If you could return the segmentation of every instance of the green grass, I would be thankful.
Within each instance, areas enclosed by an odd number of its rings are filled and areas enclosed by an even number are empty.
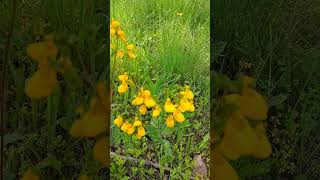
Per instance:
[[[209,130],[209,113],[208,109],[209,103],[209,42],[209,1],[205,0],[170,1],[166,0],[159,1],[125,0],[111,1],[111,18],[119,20],[128,38],[129,43],[137,45],[137,64],[130,62],[124,64],[124,69],[133,74],[137,87],[143,86],[151,91],[157,101],[163,104],[169,92],[173,95],[172,89],[176,89],[178,85],[183,86],[188,83],[195,93],[196,105],[196,114],[180,125],[176,124],[172,131],[165,126],[165,115],[155,119],[145,118],[146,123],[147,137],[139,142],[134,141],[115,126],[112,127],[112,141],[111,150],[119,154],[139,158],[139,164],[114,158],[111,165],[111,177],[130,177],[137,176],[144,179],[157,178],[163,179],[167,177],[180,179],[184,176],[189,177],[192,171],[192,159],[195,154],[201,154],[208,166],[209,162],[208,134]],[[117,94],[113,98],[114,108],[112,114],[112,120],[120,113],[132,114],[137,110],[130,105],[131,98],[125,103],[123,96]],[[149,160],[172,169],[170,174],[162,169],[158,170],[153,167],[143,165],[143,160]],[[119,81],[114,78],[114,90],[119,85]],[[181,16],[177,16],[178,11],[184,14]]]
[[[106,168],[102,168],[92,157],[92,147],[95,139],[77,139],[70,136],[68,130],[76,117],[75,111],[76,107],[87,102],[89,97],[94,93],[93,88],[88,81],[95,82],[99,79],[106,79],[108,65],[107,60],[107,49],[106,40],[107,28],[105,12],[106,5],[104,0],[92,2],[85,0],[78,1],[66,0],[49,1],[35,0],[28,0],[24,1],[18,1],[14,24],[14,30],[12,35],[8,61],[6,85],[7,109],[5,116],[6,134],[4,138],[5,142],[4,179],[20,179],[22,174],[29,168],[36,168],[43,179],[70,179],[78,177],[80,173],[95,175],[95,179],[105,179]],[[49,33],[55,33],[59,52],[64,55],[69,55],[76,70],[76,74],[69,74],[64,77],[59,77],[59,83],[52,96],[47,99],[32,101],[24,93],[25,80],[37,70],[37,64],[26,55],[26,46],[41,39]],[[6,40],[7,28],[12,16],[12,1],[3,1],[0,5],[1,18],[0,37],[1,41],[0,51],[2,60],[7,49],[3,44]],[[86,82],[83,78],[83,73],[88,74]]]
[[[216,1],[213,6],[215,46],[220,46],[223,50],[213,59],[214,71],[223,73],[234,79],[241,73],[246,73],[257,78],[257,87],[272,105],[269,110],[268,129],[268,135],[273,147],[273,153],[269,159],[262,161],[258,161],[248,158],[242,158],[236,165],[238,173],[242,179],[271,179],[288,177],[291,179],[298,176],[308,179],[316,179],[320,177],[319,164],[319,145],[320,137],[317,131],[319,127],[319,112],[316,108],[319,104],[317,92],[320,86],[318,81],[320,74],[317,70],[320,66],[319,60],[320,56],[319,45],[320,39],[318,31],[320,26],[319,19],[320,15],[319,10],[320,4],[317,0],[299,1],[285,1],[281,0],[269,1],[265,0],[261,1],[237,1]],[[245,69],[242,63],[252,63],[252,69]],[[227,44],[224,49],[223,44]]]

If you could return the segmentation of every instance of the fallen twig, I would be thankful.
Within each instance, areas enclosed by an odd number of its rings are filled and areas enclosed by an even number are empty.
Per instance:
[[[166,171],[170,173],[172,170],[171,168],[167,167],[163,167],[159,165],[159,164],[148,160],[133,158],[134,157],[129,157],[117,154],[113,152],[110,152],[111,159],[113,157],[117,157],[122,159],[125,160],[126,160],[137,163],[142,160],[144,161],[144,164],[148,166],[152,166],[158,169],[162,168],[161,167]],[[179,174],[183,177],[185,177],[185,175],[183,173]],[[192,180],[195,178],[192,176],[189,178]]]

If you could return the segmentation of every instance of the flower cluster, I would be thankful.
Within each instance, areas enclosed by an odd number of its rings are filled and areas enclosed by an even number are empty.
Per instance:
[[[125,33],[122,29],[119,21],[113,20],[112,19],[110,26],[110,38],[111,40],[110,45],[110,49],[114,50],[115,52],[116,57],[121,59],[124,58],[125,54],[128,58],[129,59],[135,59],[136,57],[136,55],[134,51],[135,46],[132,44],[128,43],[126,37]],[[122,40],[121,41],[125,46],[125,48],[121,49],[118,43],[118,39]]]
[[[253,79],[249,77],[245,76],[241,79],[243,84],[240,94],[233,94],[224,96],[222,100],[224,104],[232,105],[236,107],[236,110],[232,112],[230,116],[226,119],[223,131],[223,135],[219,144],[215,148],[212,156],[214,165],[213,172],[214,179],[238,179],[238,175],[228,162],[227,159],[236,160],[240,158],[240,156],[252,156],[260,159],[267,158],[272,152],[271,144],[269,143],[263,121],[267,118],[268,107],[266,102],[260,94],[252,88]]]
[[[146,115],[147,111],[152,108],[154,107],[152,114],[153,117],[156,117],[160,115],[161,109],[159,105],[157,105],[151,94],[152,93],[148,90],[143,90],[145,89],[141,88],[137,96],[133,99],[131,103],[136,106],[140,106],[139,109],[139,113],[140,111],[141,115]]]
[[[193,105],[193,100],[194,96],[192,91],[191,91],[189,86],[185,86],[185,91],[181,91],[180,93],[180,97],[181,96],[179,105],[175,105],[171,102],[170,98],[167,98],[164,106],[165,112],[169,113],[173,113],[167,116],[166,123],[167,127],[170,128],[174,127],[174,124],[175,120],[180,123],[183,122],[184,122],[185,118],[183,114],[185,112],[194,112],[195,110],[194,103]]]
[[[116,116],[118,117],[114,120],[114,124],[116,124],[121,130],[129,135],[132,135],[135,131],[136,127],[137,129],[137,133],[136,135],[137,139],[140,139],[146,134],[145,129],[142,124],[142,122],[137,118],[139,117],[135,117],[134,120],[133,124],[131,123],[127,120],[124,123],[122,116]]]

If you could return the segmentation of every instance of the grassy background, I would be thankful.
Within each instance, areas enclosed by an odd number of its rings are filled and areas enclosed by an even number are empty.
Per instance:
[[[182,85],[189,84],[195,93],[196,105],[196,112],[194,117],[189,119],[191,123],[183,123],[186,127],[179,127],[180,132],[175,132],[182,137],[166,137],[164,132],[166,128],[163,118],[159,120],[159,129],[147,131],[148,138],[143,140],[139,143],[135,144],[121,135],[117,127],[112,129],[112,151],[141,159],[150,160],[164,166],[172,168],[172,174],[168,174],[150,167],[144,166],[141,163],[135,164],[128,162],[124,162],[116,158],[113,159],[111,167],[111,176],[115,178],[128,176],[133,177],[140,177],[144,179],[169,177],[174,179],[178,179],[182,178],[181,173],[186,177],[190,177],[192,170],[192,159],[195,154],[200,154],[208,164],[209,162],[208,140],[209,136],[209,112],[208,108],[209,102],[209,62],[209,49],[210,45],[209,40],[209,27],[210,21],[209,16],[210,8],[208,0],[179,0],[175,1],[167,0],[155,1],[133,0],[115,0],[111,2],[111,17],[120,21],[127,36],[128,41],[136,45],[138,54],[137,61],[139,65],[135,66],[125,65],[126,69],[130,72],[137,75],[138,79],[137,85],[142,85],[147,79],[145,87],[150,88],[153,94],[159,97],[164,93],[161,91],[168,87],[172,89],[177,85]],[[113,117],[117,116],[117,113],[122,113],[126,108],[121,104],[118,109],[116,106],[113,111]],[[115,80],[114,88],[120,83]],[[181,16],[177,16],[178,11],[184,14]],[[164,103],[165,100],[163,96],[160,100]],[[158,121],[152,119],[151,124]],[[158,87],[152,88],[151,83]],[[177,125],[172,129],[178,129]],[[133,109],[129,105],[128,109]]]
[[[11,39],[11,45],[9,50],[5,46],[10,22],[12,15],[12,9],[14,1],[1,1],[0,6],[0,52],[1,62],[4,57],[5,52],[9,51],[8,64],[6,71],[8,75],[5,90],[7,110],[5,117],[6,129],[4,139],[5,150],[4,169],[4,180],[19,179],[28,168],[38,169],[42,179],[70,179],[75,178],[82,174],[95,175],[95,179],[106,179],[106,168],[102,168],[92,157],[92,149],[95,139],[75,139],[69,135],[68,130],[77,116],[75,110],[78,106],[87,102],[90,96],[94,93],[94,89],[88,81],[95,82],[99,79],[106,79],[108,66],[107,58],[108,46],[106,42],[107,30],[106,5],[104,0],[91,1],[85,0],[76,1],[72,0],[57,0],[53,1],[33,0],[17,1],[17,8],[15,16],[14,27]],[[75,81],[74,77],[66,78],[58,77],[59,83],[52,96],[47,99],[32,101],[24,93],[24,81],[37,70],[37,64],[28,57],[25,50],[27,45],[42,39],[46,34],[56,32],[56,38],[60,54],[69,55],[79,77],[86,77],[87,81]]]
[[[320,126],[319,119],[319,94],[320,86],[319,82],[320,54],[319,46],[320,40],[319,32],[320,28],[320,1],[316,0],[298,1],[291,0],[287,1],[281,0],[270,1],[266,0],[257,1],[249,0],[228,0],[224,1],[215,1],[212,10],[214,18],[214,48],[213,70],[225,73],[232,78],[236,78],[239,73],[246,73],[257,78],[257,87],[268,100],[270,105],[270,109],[268,121],[268,135],[273,147],[273,154],[268,160],[259,161],[248,158],[243,158],[238,162],[234,163],[242,179],[275,179],[287,178],[318,179],[320,175],[320,145],[319,147],[320,137],[318,130]],[[244,63],[249,63],[253,66],[249,69],[244,68]]]

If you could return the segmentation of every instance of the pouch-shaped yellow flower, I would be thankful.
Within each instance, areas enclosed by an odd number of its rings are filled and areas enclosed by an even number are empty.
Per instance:
[[[257,137],[253,129],[249,124],[247,119],[243,118],[240,113],[241,112],[236,112],[228,119],[227,120],[224,129],[224,134],[220,143],[217,148],[221,152],[229,159],[235,160],[237,159],[242,155],[250,155],[256,147]]]
[[[34,73],[31,78],[27,79],[26,81],[25,88],[25,92],[27,96],[33,99],[38,99],[47,97],[51,95],[55,88],[57,83],[57,75],[56,71],[47,65],[41,65],[39,70]]]
[[[191,100],[194,98],[193,92],[190,90],[190,86],[186,86],[185,89],[186,90],[179,93],[188,99]]]
[[[147,111],[147,109],[146,105],[141,105],[139,108],[139,112],[143,115],[145,115]]]
[[[121,93],[125,93],[128,89],[128,84],[126,83],[122,83],[118,88],[118,92]]]
[[[93,150],[93,154],[94,158],[95,159],[105,166],[107,165],[109,160],[108,157],[109,149],[108,151],[107,144],[108,139],[107,137],[103,137],[98,140],[97,141],[94,146]]]
[[[138,126],[142,126],[142,123],[136,116],[133,124],[133,126],[138,127]]]
[[[145,127],[142,126],[138,127],[138,131],[136,135],[137,138],[140,139],[141,139],[141,137],[145,136],[146,133],[144,128]]]
[[[192,105],[188,100],[186,97],[183,97],[180,101],[180,103],[178,109],[182,112],[189,111],[191,109],[191,105]]]
[[[170,128],[174,127],[174,120],[173,115],[169,115],[166,120],[166,124],[168,128]]]
[[[127,120],[126,122],[122,124],[121,129],[123,132],[126,132],[128,128],[129,123]]]
[[[167,98],[164,106],[165,112],[172,113],[176,108],[175,107],[171,102],[170,98]]]
[[[144,100],[144,104],[148,107],[146,108],[151,108],[155,106],[156,106],[156,102],[154,100],[150,95],[148,98],[147,96]]]
[[[114,120],[114,124],[116,124],[119,128],[123,123],[123,118],[120,116],[116,116],[118,117]]]
[[[127,74],[125,73],[123,74],[118,76],[118,79],[123,83],[127,83],[125,82],[129,79]]]
[[[263,123],[259,123],[254,129],[254,130],[256,134],[258,139],[257,140],[256,145],[255,143],[255,148],[251,154],[254,157],[259,159],[263,159],[268,157],[271,155],[272,151],[272,147],[267,137]]]
[[[132,101],[132,105],[139,105],[143,104],[144,100],[144,98],[140,95],[139,95]]]
[[[74,137],[79,137],[83,136],[88,137],[93,137],[101,133],[106,130],[107,122],[106,123],[108,114],[103,104],[96,97],[92,99],[90,103],[90,108],[80,119],[75,121],[72,126],[70,132],[70,134]]]
[[[213,172],[212,176],[214,180],[238,180],[239,178],[235,170],[221,154],[214,151],[212,157],[213,167],[214,165],[212,173]]]
[[[182,122],[186,121],[185,120],[185,118],[183,114],[177,109],[176,108],[173,112],[173,116],[176,121],[181,123]]]
[[[33,173],[31,169],[28,169],[23,175],[23,177],[19,180],[40,180],[39,176]]]
[[[55,59],[58,53],[58,49],[52,39],[51,39],[40,42],[29,44],[26,49],[27,53],[31,58],[39,63],[42,63],[47,61],[50,59],[56,60]]]
[[[249,119],[254,120],[263,120],[267,118],[268,107],[266,102],[261,95],[256,92],[255,90],[251,89],[247,89],[244,94],[244,95],[233,94],[225,96],[226,102],[237,106],[242,114]]]
[[[128,128],[126,132],[126,133],[130,135],[134,133],[135,129],[135,127],[131,124],[129,122],[128,127]]]
[[[159,105],[156,105],[155,109],[153,110],[152,115],[154,117],[158,117],[160,114],[161,113],[161,109]]]

